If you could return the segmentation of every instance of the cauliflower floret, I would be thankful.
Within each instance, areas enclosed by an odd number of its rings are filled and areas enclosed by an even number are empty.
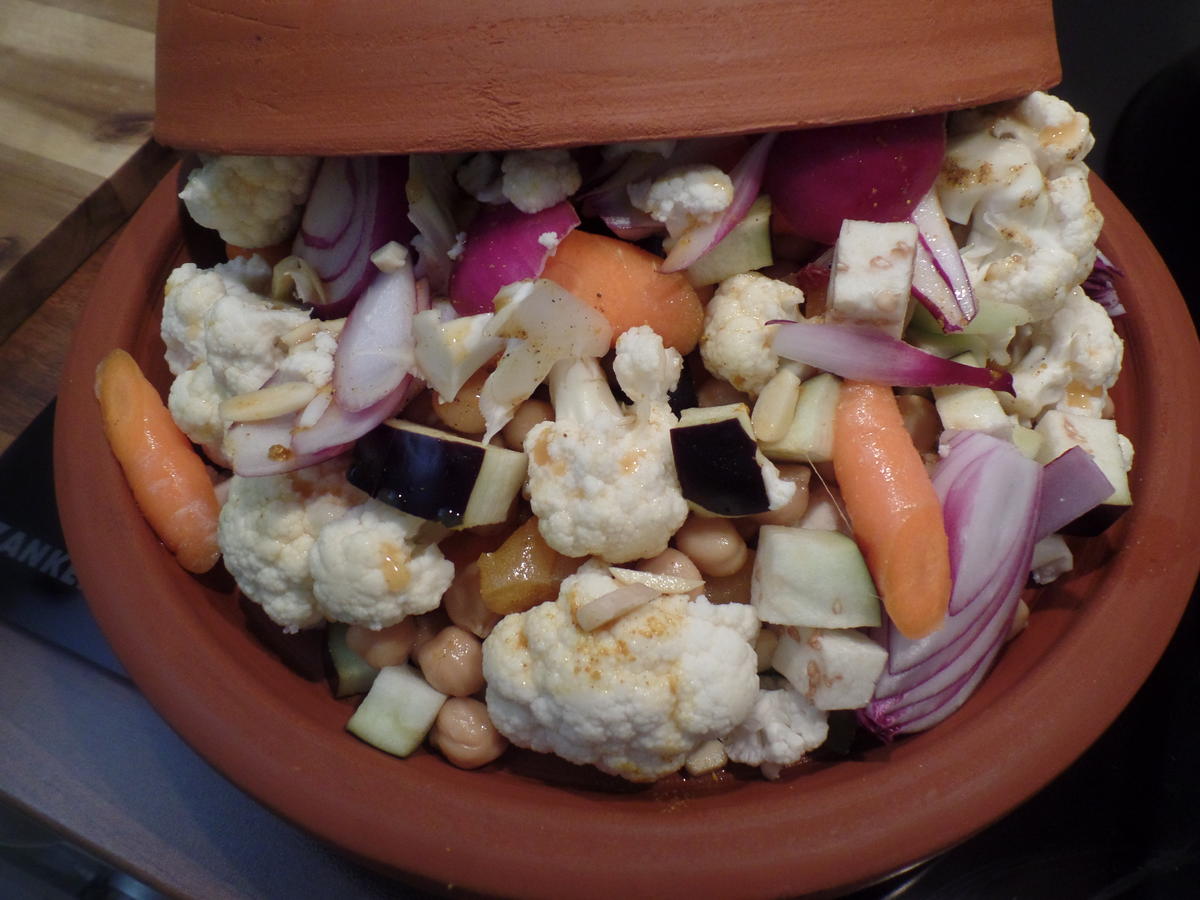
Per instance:
[[[751,713],[724,740],[726,754],[731,761],[763,767],[764,775],[776,777],[780,768],[800,761],[805,755],[823,744],[828,736],[827,714],[783,680],[764,678]]]
[[[1121,367],[1124,346],[1104,308],[1087,296],[1081,288],[1076,287],[1067,294],[1063,306],[1047,320],[1020,327],[1012,345],[1013,363],[1010,367],[1014,379],[1015,398],[1012,402],[1013,411],[1026,420],[1033,421],[1047,408],[1055,406],[1067,412],[1083,413],[1097,417],[1102,415],[1107,392],[1115,383]]]
[[[244,594],[263,608],[270,618],[290,633],[319,623],[324,617],[313,591],[310,552],[323,528],[367,500],[367,495],[346,481],[347,459],[341,458],[280,475],[252,477],[232,476],[228,496],[219,516],[218,539],[225,564]]]
[[[632,205],[666,226],[669,234],[676,238],[693,227],[709,222],[729,206],[733,198],[732,180],[724,171],[710,164],[694,164],[673,168],[654,179],[630,184],[627,190]]]
[[[320,609],[328,619],[378,629],[395,624],[407,616],[427,612],[437,607],[454,577],[454,564],[444,558],[436,545],[419,543],[416,537],[424,522],[376,500],[369,500],[323,528],[309,554],[314,594]]]
[[[686,595],[661,595],[606,626],[587,633],[578,628],[573,614],[578,607],[621,586],[600,562],[592,560],[564,581],[557,600],[503,618],[483,644],[483,663],[489,713],[498,730],[516,744],[542,752],[552,752],[576,764],[589,764],[633,781],[652,781],[679,769],[698,747],[729,732],[749,714],[759,690],[753,642],[760,627],[752,608],[742,604],[712,605],[703,596],[692,602]]]
[[[172,374],[179,375],[205,359],[205,330],[208,313],[215,303],[227,294],[252,295],[264,293],[270,288],[271,267],[258,255],[248,258],[240,258],[203,270],[190,262],[175,269],[166,280],[161,332],[166,349],[166,360]]]
[[[310,320],[309,312],[298,307],[279,304],[249,293],[227,293],[211,306],[205,320],[205,360],[212,367],[216,383],[232,396],[258,390],[276,372],[288,352],[280,345],[279,337]]]
[[[778,326],[765,326],[766,322],[779,319],[794,320],[805,297],[799,288],[755,272],[734,275],[722,282],[707,307],[699,347],[705,367],[714,376],[728,382],[737,389],[755,396],[764,388],[779,368],[779,359],[771,345]]]
[[[617,563],[658,555],[687,517],[688,508],[679,488],[670,440],[670,428],[675,422],[665,394],[674,384],[682,367],[678,351],[663,347],[660,336],[644,326],[629,330],[618,339],[614,368],[622,388],[635,402],[636,416],[625,415],[615,401],[599,364],[593,359],[565,360],[555,364],[549,379],[556,419],[531,428],[523,445],[529,459],[528,494],[544,540],[557,551],[571,557],[596,556]]]
[[[217,230],[224,241],[240,247],[255,248],[266,247],[283,241],[295,228],[299,220],[300,208],[307,199],[318,161],[316,157],[250,156],[202,156],[202,165],[191,173],[180,196],[193,219],[202,226]]]
[[[320,388],[332,383],[334,367],[334,357],[337,347],[337,336],[326,328],[318,327],[309,338],[294,344],[280,363],[277,371],[283,381],[304,380]]]
[[[211,457],[221,445],[224,432],[224,424],[219,413],[220,403],[227,398],[227,393],[217,384],[211,367],[206,363],[200,363],[193,368],[180,373],[171,384],[168,396],[168,409],[175,422],[192,442],[205,446]]]
[[[577,165],[566,148],[508,151],[498,164],[494,153],[476,153],[465,161],[456,171],[456,180],[461,188],[480,202],[498,204],[507,201],[524,213],[532,214],[556,205],[578,191],[583,182]]]
[[[1062,101],[1042,93],[1036,93],[1015,104],[1004,104],[957,115],[938,184],[939,198],[949,219],[968,226],[961,252],[974,288],[982,301],[995,300],[1024,306],[1036,321],[1053,315],[1070,291],[1090,274],[1096,255],[1095,244],[1103,219],[1091,199],[1083,157],[1092,145],[1087,119]]]

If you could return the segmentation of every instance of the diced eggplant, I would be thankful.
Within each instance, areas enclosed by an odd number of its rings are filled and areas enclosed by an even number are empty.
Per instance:
[[[347,625],[343,623],[332,623],[328,628],[328,650],[333,667],[334,695],[339,698],[367,693],[379,671],[351,649],[346,640]]]
[[[370,495],[412,515],[458,529],[505,521],[526,474],[526,454],[405,421],[391,418],[358,441],[347,480]]]
[[[346,729],[367,743],[393,755],[403,757],[410,755],[421,743],[431,728],[447,696],[430,686],[420,674],[409,665],[387,667],[380,670],[368,693],[346,725]]]
[[[1128,441],[1119,433],[1114,420],[1094,418],[1052,409],[1042,415],[1035,429],[1042,439],[1037,460],[1045,464],[1074,446],[1080,446],[1090,454],[1114,488],[1114,492],[1107,500],[1062,529],[1067,534],[1091,536],[1104,532],[1132,503],[1128,474],[1132,461],[1132,451]]]
[[[840,392],[841,380],[830,373],[822,373],[801,382],[794,412],[785,434],[779,440],[763,444],[762,450],[769,459],[778,461],[815,463],[832,461],[834,422]]]
[[[743,219],[719,242],[708,250],[687,269],[686,273],[690,282],[697,287],[716,284],[734,275],[769,267],[773,262],[770,229],[771,204],[768,195],[762,195],[753,203]]]
[[[715,407],[686,409],[681,415],[680,424],[671,429],[671,438],[676,470],[684,498],[702,514],[727,517],[750,515],[767,511],[770,505],[762,468],[768,462],[759,453],[745,403]]]
[[[880,602],[873,582],[861,552],[853,539],[835,531],[779,526],[764,526],[760,529],[751,585],[751,603],[763,622],[815,628],[877,627],[881,622]]]

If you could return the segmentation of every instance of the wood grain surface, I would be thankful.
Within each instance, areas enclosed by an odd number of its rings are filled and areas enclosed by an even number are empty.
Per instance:
[[[0,340],[9,335],[138,205],[172,161],[172,155],[150,139],[154,107],[154,32],[156,8],[155,0],[0,0]]]

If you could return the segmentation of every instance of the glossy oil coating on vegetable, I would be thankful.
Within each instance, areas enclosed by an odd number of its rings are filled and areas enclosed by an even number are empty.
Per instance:
[[[490,765],[512,743],[639,782],[745,764],[774,779],[825,743],[831,710],[855,709],[866,731],[884,739],[934,726],[969,699],[1012,633],[1022,587],[1069,573],[1073,556],[1059,532],[1096,505],[1108,519],[1129,505],[1133,449],[1117,429],[1109,393],[1121,368],[1119,275],[1097,258],[1098,220],[1082,160],[1092,141],[1085,117],[1044,93],[982,109],[809,131],[581,148],[403,157],[204,159],[184,194],[199,221],[221,230],[240,258],[205,271],[187,263],[168,278],[162,332],[171,374],[170,413],[207,459],[231,473],[216,535],[226,566],[244,594],[284,631],[327,628],[341,692],[366,692],[349,729],[386,752],[406,756],[424,742],[464,769]]]

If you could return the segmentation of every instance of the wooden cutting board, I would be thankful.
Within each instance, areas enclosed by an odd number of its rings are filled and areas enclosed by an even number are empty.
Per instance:
[[[0,341],[7,337],[95,248],[131,214],[172,162],[172,154],[151,140],[153,112],[155,0],[0,0]]]

